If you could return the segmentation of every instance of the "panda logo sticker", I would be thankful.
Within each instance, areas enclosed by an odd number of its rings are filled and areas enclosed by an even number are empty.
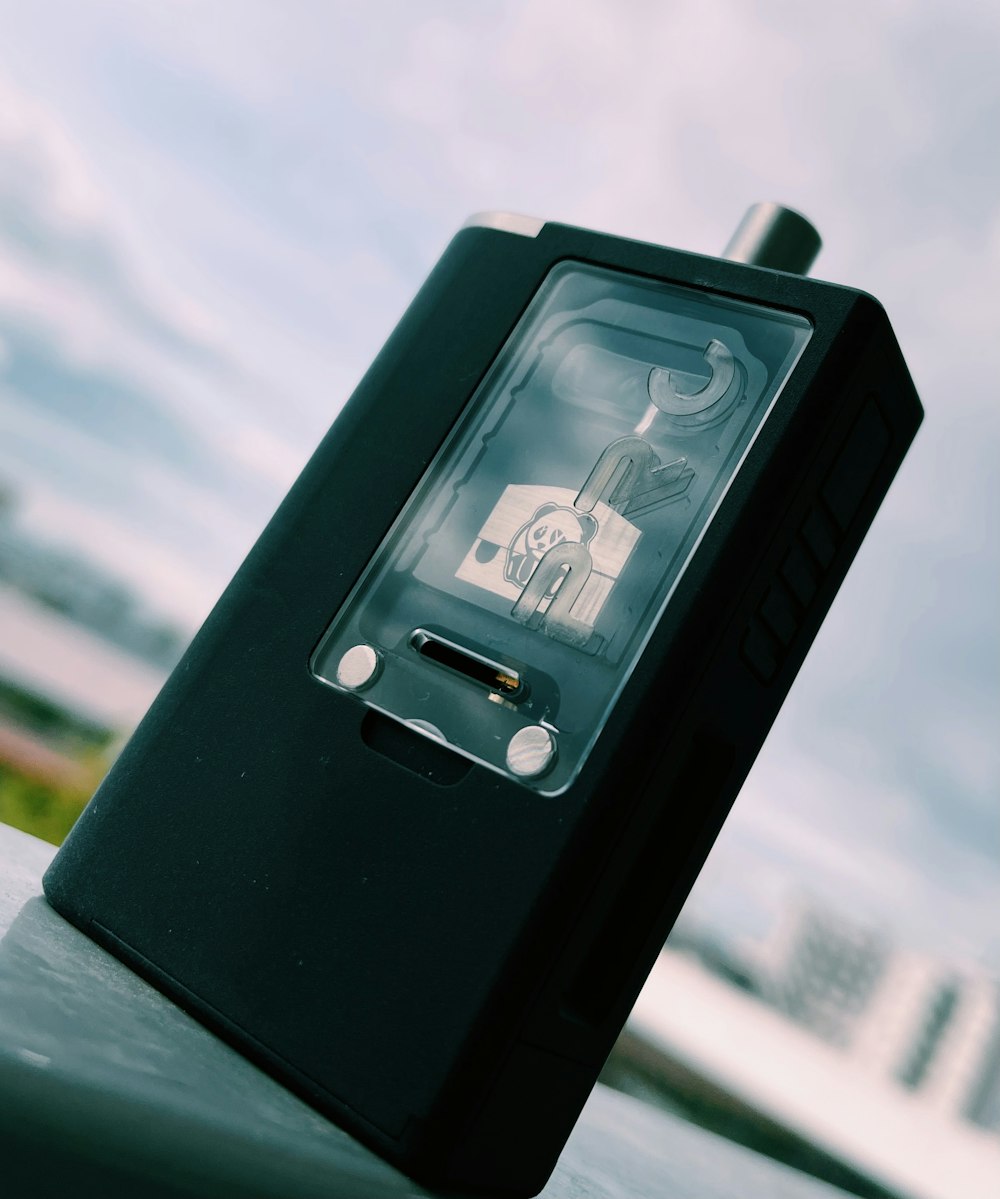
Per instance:
[[[507,548],[504,575],[505,579],[521,589],[525,586],[542,556],[556,545],[566,542],[575,542],[588,546],[598,532],[598,523],[594,515],[578,513],[573,509],[551,502],[542,505],[525,524],[519,528]]]
[[[592,626],[623,570],[639,538],[640,530],[601,501],[587,514],[573,507],[578,494],[569,488],[514,484],[507,486],[456,571],[457,578],[493,593],[514,606],[545,553],[564,543],[578,543],[587,550],[594,565],[584,588],[573,606],[574,617]],[[554,580],[538,610],[544,611],[557,591],[561,579]]]

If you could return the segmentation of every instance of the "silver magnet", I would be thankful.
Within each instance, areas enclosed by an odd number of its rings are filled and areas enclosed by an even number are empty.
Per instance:
[[[346,651],[339,661],[336,672],[336,680],[339,685],[347,689],[358,691],[372,684],[380,673],[382,662],[379,652],[371,646],[364,644],[358,644]]]
[[[516,776],[527,778],[540,775],[552,764],[556,755],[556,742],[551,732],[538,724],[521,728],[511,739],[507,747],[506,760],[508,769]]]
[[[405,720],[406,725],[435,739],[446,743],[447,739],[439,728],[427,720],[416,718]]]

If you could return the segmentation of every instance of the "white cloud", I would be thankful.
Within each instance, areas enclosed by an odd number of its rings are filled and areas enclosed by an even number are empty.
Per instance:
[[[85,556],[108,570],[111,575],[126,580],[155,612],[176,622],[187,632],[193,633],[208,614],[219,593],[219,584],[214,572],[194,567],[188,555],[152,538],[144,531],[131,528],[124,522],[97,509],[84,506],[51,490],[34,492],[28,499],[21,514],[25,528],[45,542]]]
[[[259,428],[243,426],[231,431],[219,449],[228,453],[267,479],[283,492],[289,488],[305,464],[306,456],[300,449],[292,446],[282,439]]]
[[[0,235],[5,243],[7,283],[17,278],[30,297],[39,286],[70,291],[85,289],[91,302],[113,311],[120,332],[128,333],[133,322],[148,336],[153,329],[173,338],[175,350],[186,342],[191,350],[208,349],[205,339],[211,335],[212,319],[184,296],[150,275],[142,277],[141,256],[129,242],[128,222],[111,196],[99,186],[83,154],[62,123],[51,111],[0,76]],[[81,303],[75,312],[79,320],[87,315]]]
[[[12,192],[35,210],[39,219],[54,229],[72,231],[94,222],[101,210],[101,201],[81,155],[59,122],[39,104],[33,102],[19,89],[0,76],[0,150],[8,168],[4,176],[4,192]]]
[[[974,959],[994,970],[1000,970],[1000,940],[995,919],[1000,890],[996,869],[984,855],[940,837],[939,829],[910,793],[876,781],[846,755],[839,763],[822,762],[783,743],[767,748],[753,772],[690,899],[689,910],[695,917],[701,912],[737,932],[763,937],[796,894],[809,893],[836,910],[894,934],[899,942],[949,956]]]

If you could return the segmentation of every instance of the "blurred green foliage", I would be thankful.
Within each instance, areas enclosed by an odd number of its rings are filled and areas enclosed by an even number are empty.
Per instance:
[[[53,778],[51,769],[24,770],[16,754],[12,760],[0,759],[0,821],[54,844],[61,844],[107,770],[114,755],[114,737],[111,732],[65,711],[47,699],[29,693],[8,680],[0,679],[0,725],[14,733],[26,735],[62,758],[64,765]]]
[[[96,788],[105,769],[103,761],[86,762],[79,781],[72,784],[55,785],[26,777],[7,765],[0,763],[0,822],[10,825],[56,845],[61,844]]]

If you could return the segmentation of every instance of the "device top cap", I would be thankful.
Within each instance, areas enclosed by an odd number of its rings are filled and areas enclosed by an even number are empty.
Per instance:
[[[822,245],[821,238],[814,226],[798,212],[773,202],[762,202],[750,206],[723,252],[723,257],[736,261],[804,275],[808,272]]]

